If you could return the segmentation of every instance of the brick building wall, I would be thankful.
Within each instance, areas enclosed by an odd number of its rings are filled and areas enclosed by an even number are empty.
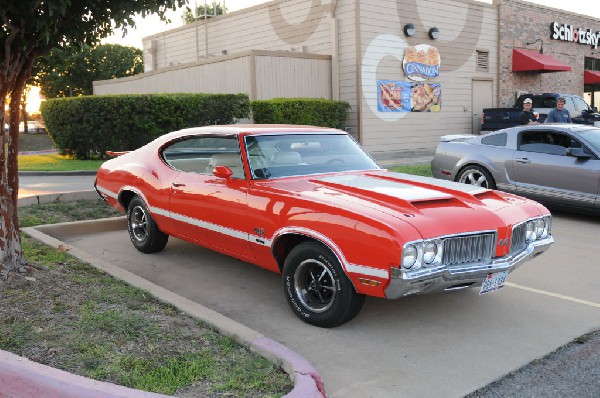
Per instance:
[[[499,7],[499,64],[498,107],[510,107],[514,105],[517,92],[524,91],[531,93],[552,92],[570,93],[582,96],[584,91],[584,57],[600,58],[600,47],[594,51],[590,45],[551,39],[551,23],[556,22],[562,24],[566,23],[583,28],[591,28],[593,32],[600,31],[600,20],[590,17],[538,5],[517,0],[501,0],[497,2]],[[513,49],[525,48],[539,51],[541,43],[529,44],[537,39],[543,39],[543,53],[571,66],[571,71],[553,72],[512,72],[512,61]]]

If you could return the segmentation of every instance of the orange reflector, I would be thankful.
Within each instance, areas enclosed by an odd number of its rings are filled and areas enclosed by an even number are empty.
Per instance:
[[[361,284],[364,284],[370,286],[377,286],[381,284],[381,282],[374,280],[373,280],[360,277],[358,279]]]

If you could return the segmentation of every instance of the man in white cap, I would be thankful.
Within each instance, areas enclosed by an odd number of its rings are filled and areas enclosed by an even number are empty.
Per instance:
[[[532,110],[532,98],[525,98],[523,102],[523,110],[520,115],[519,119],[521,125],[529,125],[538,124],[538,120],[536,116]]]

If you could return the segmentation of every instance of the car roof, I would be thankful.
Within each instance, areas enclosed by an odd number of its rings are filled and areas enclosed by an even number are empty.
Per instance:
[[[509,128],[503,130],[499,130],[496,132],[505,131],[517,131],[517,132],[525,130],[546,130],[550,128],[557,130],[569,131],[577,133],[577,132],[589,130],[599,128],[589,125],[566,123],[542,123],[544,124],[532,125],[527,125],[517,126]]]
[[[190,134],[215,133],[221,132],[224,133],[241,133],[264,134],[271,134],[275,132],[283,132],[306,133],[322,132],[346,134],[344,131],[332,128],[302,125],[272,124],[236,124],[234,125],[216,125],[188,128],[178,131],[178,132]]]
[[[158,137],[154,142],[160,146],[167,142],[181,137],[199,135],[210,135],[214,134],[233,135],[247,134],[254,135],[267,135],[277,133],[312,134],[317,133],[322,133],[346,135],[345,131],[333,128],[303,125],[273,124],[234,124],[230,125],[215,125],[187,128],[171,132]]]

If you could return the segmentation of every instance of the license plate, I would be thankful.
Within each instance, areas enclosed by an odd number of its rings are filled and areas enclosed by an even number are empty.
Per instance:
[[[502,272],[494,273],[489,274],[483,282],[479,293],[480,295],[492,292],[501,289],[504,285],[509,273],[507,270]]]

